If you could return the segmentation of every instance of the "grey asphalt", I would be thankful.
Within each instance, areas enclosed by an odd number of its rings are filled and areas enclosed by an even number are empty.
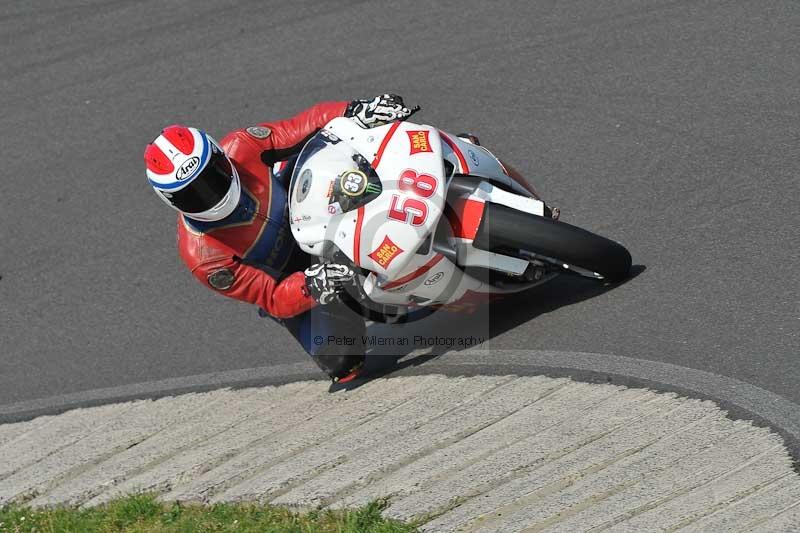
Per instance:
[[[589,352],[671,364],[731,378],[800,403],[798,253],[800,138],[800,3],[785,1],[608,2],[467,2],[70,2],[5,3],[0,8],[2,167],[0,199],[0,405],[195,375],[304,362],[304,354],[277,325],[257,317],[253,308],[205,291],[181,265],[175,250],[174,214],[153,195],[144,177],[141,149],[165,125],[179,121],[201,127],[218,137],[233,128],[288,116],[320,100],[357,98],[393,90],[424,109],[417,118],[450,131],[473,131],[489,147],[520,169],[549,201],[562,208],[562,219],[622,241],[631,250],[638,275],[620,287],[600,291],[588,281],[561,279],[465,321],[441,312],[412,328],[453,338],[466,332],[487,337],[482,354],[463,354],[464,362],[504,363],[492,350]]]

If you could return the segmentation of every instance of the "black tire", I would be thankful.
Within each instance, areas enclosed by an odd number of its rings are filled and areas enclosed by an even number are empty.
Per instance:
[[[623,245],[573,225],[530,214],[501,205],[487,202],[479,228],[473,244],[477,248],[498,253],[513,254],[521,250],[555,259],[573,266],[601,274],[605,280],[615,282],[625,279],[629,275],[631,264],[631,255]]]

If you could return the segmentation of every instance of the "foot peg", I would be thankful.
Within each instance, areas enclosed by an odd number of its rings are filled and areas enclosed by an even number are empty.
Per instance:
[[[523,279],[529,282],[538,282],[543,278],[546,273],[545,267],[540,264],[530,263],[526,270],[522,275]]]

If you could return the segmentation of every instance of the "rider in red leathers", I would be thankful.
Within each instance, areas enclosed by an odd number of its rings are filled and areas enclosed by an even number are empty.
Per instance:
[[[341,116],[349,117],[365,128],[407,118],[411,112],[397,95],[386,94],[372,99],[318,104],[289,119],[264,123],[231,132],[218,143],[203,131],[183,126],[169,126],[144,150],[148,179],[158,195],[180,213],[178,220],[178,248],[183,261],[199,281],[216,292],[258,306],[266,313],[284,324],[320,367],[335,380],[345,381],[356,376],[364,360],[364,321],[341,304],[336,296],[354,281],[355,273],[347,265],[327,264],[310,265],[310,258],[296,246],[289,227],[287,189],[295,156],[308,139],[332,119]],[[336,341],[342,337],[356,339],[356,343]]]

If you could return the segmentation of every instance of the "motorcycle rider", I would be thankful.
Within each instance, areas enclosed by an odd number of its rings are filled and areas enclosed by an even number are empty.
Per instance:
[[[365,129],[408,118],[412,113],[397,95],[385,94],[371,99],[320,103],[289,119],[263,123],[230,132],[219,143],[200,129],[178,125],[169,126],[145,148],[144,156],[148,180],[158,196],[179,213],[177,227],[178,247],[182,260],[200,282],[220,294],[257,305],[268,315],[282,323],[333,381],[347,382],[358,374],[365,357],[361,336],[365,331],[364,319],[345,309],[337,296],[354,282],[355,274],[349,266],[340,264],[310,264],[309,256],[300,251],[291,235],[288,217],[287,190],[294,159],[308,139],[335,117],[349,117]],[[338,342],[341,338],[355,339],[355,342]]]

